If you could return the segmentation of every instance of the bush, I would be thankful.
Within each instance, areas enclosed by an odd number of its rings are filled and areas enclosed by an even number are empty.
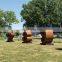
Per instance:
[[[19,36],[20,34],[19,30],[18,32],[17,30],[15,33],[15,36]]]

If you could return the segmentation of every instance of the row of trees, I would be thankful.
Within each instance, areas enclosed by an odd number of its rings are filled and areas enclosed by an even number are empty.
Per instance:
[[[21,14],[24,20],[25,18],[26,21],[25,26],[30,27],[34,27],[32,26],[37,25],[39,27],[44,26],[48,26],[48,23],[51,27],[51,25],[54,26],[61,26],[62,24],[62,0],[34,0],[30,1],[28,4],[24,4],[23,7],[23,11],[22,9]],[[12,11],[6,11],[0,10],[0,27],[1,27],[11,26],[12,23],[18,23],[19,22],[16,17],[15,13]]]
[[[25,26],[29,27],[33,27],[35,25],[40,26],[38,27],[44,26],[48,26],[48,24],[52,25],[53,26],[58,26],[62,25],[62,0],[34,0],[30,1],[28,4],[24,4],[23,7],[23,11],[22,9],[21,14],[24,20],[25,18],[26,22]]]
[[[7,27],[11,27],[12,23],[18,23],[18,21],[14,12],[12,11],[4,11],[0,9],[0,28]]]

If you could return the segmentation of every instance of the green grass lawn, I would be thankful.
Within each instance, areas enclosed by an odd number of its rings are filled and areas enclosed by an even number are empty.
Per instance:
[[[39,39],[35,39],[32,41],[32,45],[31,43],[29,44],[23,44],[21,39],[21,41],[15,40],[14,41],[16,42],[5,42],[4,38],[2,41],[0,38],[0,62],[62,62],[62,51],[61,47],[62,49],[62,44],[61,39],[54,39],[54,43],[55,41],[54,45],[45,45],[47,46],[43,45],[45,46],[41,45],[40,44],[40,40]],[[56,43],[56,41],[57,41],[57,42]],[[57,48],[58,48],[58,49],[57,50]]]

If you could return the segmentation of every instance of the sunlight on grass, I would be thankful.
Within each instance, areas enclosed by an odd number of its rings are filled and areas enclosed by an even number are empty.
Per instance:
[[[5,42],[4,40],[0,40],[0,62],[62,62],[62,50],[58,50],[55,48],[62,48],[62,43],[54,43],[54,45],[45,45],[47,46],[40,45],[40,40],[38,39],[39,40],[35,39],[35,41],[33,38],[33,43],[27,44],[23,44],[22,41],[15,40],[15,42]],[[56,40],[55,38],[54,42]]]

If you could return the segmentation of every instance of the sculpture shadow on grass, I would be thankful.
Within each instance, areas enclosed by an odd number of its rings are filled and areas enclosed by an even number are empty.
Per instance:
[[[7,40],[6,42],[14,42],[14,40],[10,41]]]
[[[62,48],[54,48],[57,50],[62,50]]]

